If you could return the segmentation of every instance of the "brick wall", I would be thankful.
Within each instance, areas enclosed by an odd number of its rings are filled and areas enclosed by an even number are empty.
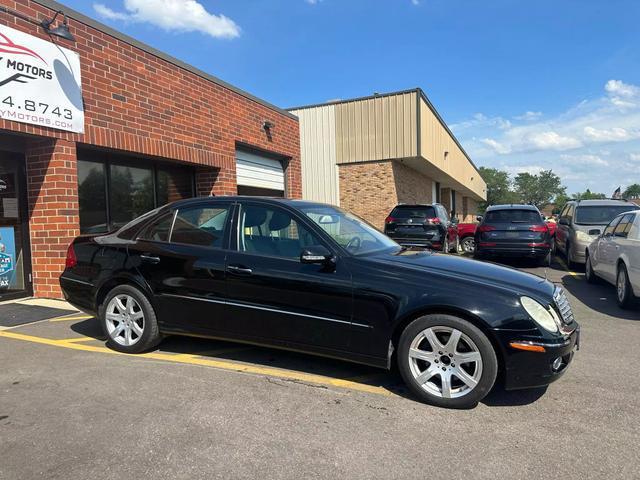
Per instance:
[[[73,238],[79,235],[78,192],[75,143],[59,139],[43,139],[29,142],[26,154],[26,165],[29,212],[34,295],[41,297],[60,297],[61,293],[59,288],[58,277],[64,268],[67,248]]]
[[[54,40],[65,47],[80,53],[83,94],[86,118],[84,135],[68,133],[47,128],[0,120],[0,129],[51,137],[215,167],[223,166],[235,171],[235,149],[238,142],[290,157],[287,173],[289,196],[297,198],[301,196],[298,121],[248,98],[71,18],[69,22],[70,30],[77,40],[75,44],[58,39]],[[26,0],[0,0],[0,4],[37,19],[53,16],[54,12],[32,1]],[[0,23],[44,39],[49,39],[43,30],[21,19],[4,14],[0,18]],[[268,136],[262,128],[263,120],[269,120],[275,124]]]
[[[432,180],[416,171],[396,161],[375,162],[348,164],[339,165],[340,193],[340,204],[342,208],[352,212],[368,221],[381,230],[384,228],[384,220],[398,203],[432,203]]]

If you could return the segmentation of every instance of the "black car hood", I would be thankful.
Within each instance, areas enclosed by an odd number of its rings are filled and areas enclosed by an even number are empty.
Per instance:
[[[552,283],[540,277],[496,264],[474,260],[467,258],[424,251],[403,250],[396,252],[382,252],[370,256],[371,260],[405,266],[412,269],[422,269],[433,274],[442,275],[488,286],[490,285],[514,292],[532,294],[548,301],[552,299],[555,287]]]

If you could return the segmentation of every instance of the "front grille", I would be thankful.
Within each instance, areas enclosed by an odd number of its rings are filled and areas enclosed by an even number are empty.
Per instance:
[[[554,295],[554,301],[557,308],[560,314],[561,319],[564,324],[569,324],[574,321],[574,317],[571,306],[569,302],[563,289],[561,288],[556,288]]]

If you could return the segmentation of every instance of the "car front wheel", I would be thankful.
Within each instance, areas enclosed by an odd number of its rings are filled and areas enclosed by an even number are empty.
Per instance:
[[[398,350],[398,363],[400,372],[409,389],[421,400],[432,405],[448,408],[469,408],[474,406],[488,394],[495,382],[498,366],[496,354],[489,340],[478,328],[466,321],[455,316],[440,314],[433,314],[418,318],[406,327],[400,338]]]
[[[593,267],[591,259],[589,254],[587,253],[585,265],[585,277],[588,283],[597,283],[598,279],[598,278],[593,270]]]
[[[140,353],[150,349],[157,345],[161,339],[156,316],[153,307],[145,295],[135,287],[128,285],[122,285],[111,290],[100,307],[99,314],[103,329],[107,339],[107,345],[114,350],[126,353]]]

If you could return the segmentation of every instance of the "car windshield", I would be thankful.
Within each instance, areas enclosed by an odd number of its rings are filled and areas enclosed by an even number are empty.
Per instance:
[[[401,248],[398,244],[363,220],[338,208],[329,206],[301,207],[301,211],[305,214],[333,238],[339,244],[355,256],[393,248]]]
[[[486,212],[485,219],[485,223],[539,223],[542,221],[539,213],[533,210],[517,209],[506,209],[502,210],[495,210]]]
[[[608,225],[615,217],[621,213],[635,209],[636,207],[632,205],[614,205],[610,206],[578,206],[576,212],[575,223],[583,225]]]
[[[391,217],[396,218],[409,218],[413,217],[424,218],[433,218],[437,216],[436,212],[434,207],[430,206],[398,206],[393,209],[390,215]]]

